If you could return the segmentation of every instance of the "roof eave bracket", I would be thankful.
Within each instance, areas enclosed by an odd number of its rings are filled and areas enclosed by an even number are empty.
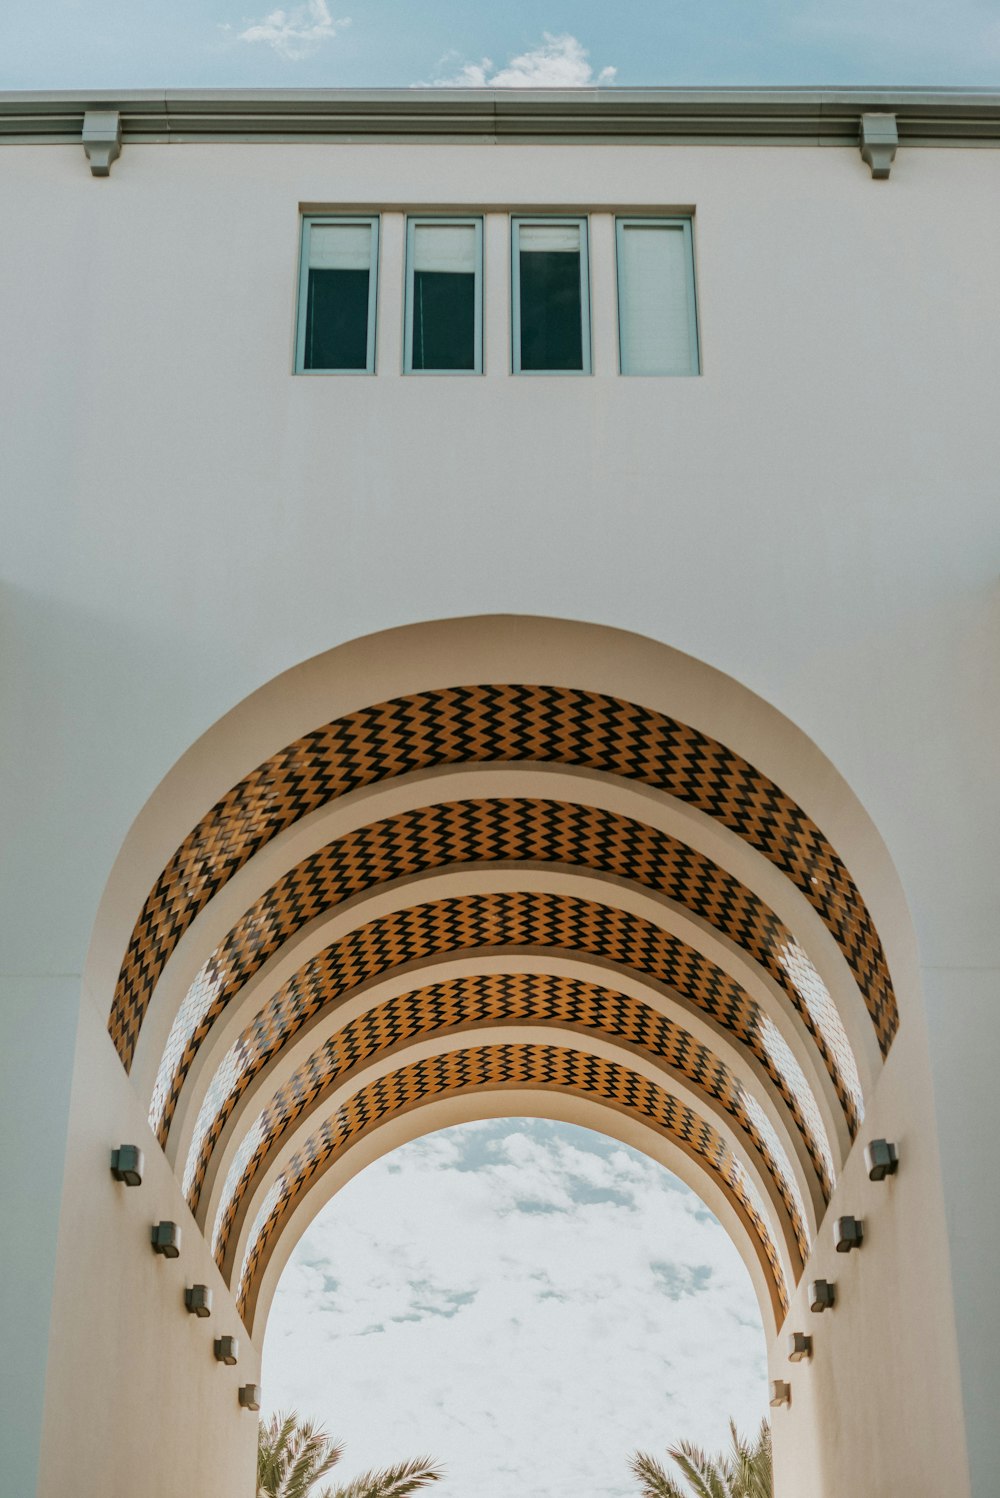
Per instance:
[[[862,159],[870,167],[872,179],[888,180],[898,145],[898,134],[896,116],[892,113],[866,113],[861,116],[860,137],[860,151]]]
[[[99,111],[87,110],[84,115],[82,135],[82,144],[93,176],[106,177],[110,175],[111,165],[121,153],[121,119],[119,111]]]

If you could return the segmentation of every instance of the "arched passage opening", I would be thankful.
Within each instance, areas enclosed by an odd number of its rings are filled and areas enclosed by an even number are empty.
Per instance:
[[[369,1165],[328,1201],[301,1237],[281,1275],[269,1313],[262,1368],[265,1411],[292,1408],[335,1429],[347,1444],[339,1479],[408,1454],[428,1451],[447,1469],[438,1493],[500,1498],[512,1492],[556,1498],[603,1498],[637,1491],[627,1468],[636,1449],[658,1451],[682,1434],[711,1450],[727,1444],[729,1415],[750,1433],[767,1409],[766,1343],[753,1286],[732,1240],[699,1197],[647,1155],[592,1130],[538,1118],[505,1117],[468,1122],[420,1136]]]
[[[596,1128],[660,1160],[697,1191],[731,1233],[757,1289],[775,1377],[788,1375],[781,1342],[885,1066],[907,1017],[892,972],[912,966],[907,914],[887,854],[855,798],[813,744],[769,706],[716,671],[653,642],[589,625],[492,617],[417,626],[340,647],[271,682],[206,733],[156,791],[126,840],[101,905],[87,972],[122,1086],[140,1114],[148,1147],[255,1367],[276,1279],[305,1226],[351,1175],[403,1141],[462,1118],[534,1113]],[[796,1461],[807,1470],[815,1424],[797,1426]]]

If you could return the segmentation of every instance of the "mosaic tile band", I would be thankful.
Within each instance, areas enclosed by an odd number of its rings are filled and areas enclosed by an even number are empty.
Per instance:
[[[262,1277],[275,1244],[293,1211],[317,1180],[349,1145],[388,1118],[443,1096],[511,1087],[554,1090],[596,1099],[650,1125],[695,1158],[712,1175],[757,1240],[779,1322],[788,1310],[788,1293],[778,1251],[767,1223],[765,1208],[747,1172],[712,1125],[665,1090],[619,1064],[578,1051],[543,1045],[510,1045],[465,1049],[409,1065],[359,1090],[329,1119],[323,1122],[287,1164],[254,1223],[237,1286],[237,1307],[245,1325],[251,1327]]]
[[[705,812],[747,841],[787,875],[813,905],[840,946],[865,998],[884,1056],[898,1027],[898,1011],[882,946],[864,902],[836,852],[802,809],[758,770],[723,745],[687,725],[646,708],[599,694],[547,686],[502,684],[459,687],[410,695],[347,715],[307,734],[265,761],[223,797],[186,837],[148,895],[127,948],[107,1026],[125,1067],[130,1070],[140,1027],[155,983],[179,939],[212,896],[271,838],[306,814],[355,789],[418,770],[447,765],[525,762],[583,767],[650,785]]]
[[[853,1099],[852,1127],[862,1098],[855,1059],[835,1005],[803,952],[800,960],[812,975],[812,984],[801,984],[786,955],[799,950],[789,929],[756,894],[709,859],[672,836],[627,817],[583,805],[529,798],[497,798],[444,803],[412,810],[350,832],[313,853],[279,879],[249,909],[202,966],[171,1029],[157,1079],[149,1123],[165,1145],[182,1086],[205,1035],[243,986],[298,929],[347,899],[392,881],[452,865],[541,862],[628,879],[685,907],[759,962],[790,998],[815,1041],[840,1091]]]
[[[407,964],[461,952],[525,948],[587,956],[623,966],[644,981],[658,981],[694,1006],[750,1049],[816,1149],[821,1147],[808,1123],[811,1094],[769,1043],[768,1016],[735,980],[695,949],[643,918],[619,909],[563,895],[520,891],[457,897],[395,911],[351,931],[309,960],[271,997],[240,1034],[211,1082],[197,1123],[185,1178],[197,1197],[213,1151],[238,1102],[252,1082],[302,1028],[360,986]]]
[[[229,1252],[242,1223],[242,1210],[261,1176],[289,1136],[358,1067],[412,1039],[478,1026],[505,1024],[557,1025],[612,1038],[672,1069],[706,1097],[718,1102],[747,1138],[776,1187],[787,1212],[802,1261],[808,1256],[810,1241],[791,1164],[775,1132],[732,1070],[709,1048],[681,1026],[637,999],[590,983],[551,974],[500,973],[467,977],[415,990],[379,1004],[328,1038],[271,1098],[245,1136],[225,1184],[213,1236],[212,1250],[223,1273],[227,1273]],[[812,1158],[828,1201],[830,1184],[822,1156]],[[197,1210],[204,1171],[187,1192],[190,1207]]]

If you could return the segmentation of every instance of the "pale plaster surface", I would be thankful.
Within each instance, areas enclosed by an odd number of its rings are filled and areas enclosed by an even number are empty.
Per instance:
[[[868,1181],[861,1149],[852,1154],[838,1183],[826,1220],[792,1301],[784,1329],[769,1349],[769,1376],[791,1384],[791,1405],[772,1410],[775,1454],[775,1490],[779,1498],[841,1498],[845,1493],[884,1498],[934,1498],[945,1494],[965,1498],[970,1488],[953,1314],[945,1289],[949,1279],[949,1250],[942,1209],[936,1138],[925,1089],[916,1080],[926,1076],[926,1037],[916,1017],[898,1036],[870,1106],[862,1138],[891,1136],[898,1144],[901,1162],[896,1176],[878,1184]],[[846,1213],[862,1219],[865,1239],[860,1249],[843,1255],[834,1248],[833,1221]],[[817,1314],[808,1309],[808,1285],[817,1277],[836,1282],[836,1308]],[[813,1334],[813,1359],[793,1364],[787,1358],[787,1335],[794,1330]],[[972,1490],[987,1495],[988,1485]]]
[[[49,1341],[50,1307],[56,1264],[56,1251],[80,993],[79,977],[29,976],[0,978],[0,1230],[0,1347],[0,1468],[13,1496],[35,1491]]]
[[[957,1324],[974,1495],[992,1498],[1000,1459],[992,1257],[1000,1220],[995,1178],[996,776],[1000,429],[994,415],[999,333],[1000,154],[991,150],[901,150],[889,184],[874,184],[855,150],[751,147],[129,146],[105,182],[91,179],[79,147],[5,147],[0,151],[3,446],[5,669],[3,972],[15,976],[0,1049],[23,1136],[40,1129],[31,1191],[40,1244],[14,1233],[19,1302],[7,1323],[18,1381],[9,1460],[31,1484],[53,1269],[46,1253],[62,1190],[71,1011],[103,885],[136,814],[179,756],[232,706],[285,669],[362,634],[423,620],[486,613],[558,615],[636,631],[709,663],[769,701],[822,749],[869,813],[903,885],[925,973],[935,1114],[915,1024],[913,1075],[891,1090],[895,1053],[877,1092],[886,1130],[909,1142],[900,1178],[872,1200],[870,1244],[843,1271],[883,1287],[908,1383],[931,1387],[959,1431],[952,1321]],[[509,377],[507,223],[499,211],[486,220],[486,376],[476,380],[401,378],[402,210],[434,205],[594,209],[591,246],[595,376],[521,381]],[[386,206],[377,377],[294,379],[290,374],[298,212],[301,204]],[[92,1164],[67,1170],[52,1327],[83,1359],[49,1358],[49,1410],[90,1376],[80,1408],[113,1408],[108,1312],[84,1300],[69,1244],[74,1216],[111,1188],[103,1151],[143,1117],[95,1018],[110,996],[102,989],[83,1010],[72,1133]],[[622,379],[615,374],[612,209],[694,207],[704,375],[690,380]],[[119,1300],[141,1341],[179,1353],[193,1319],[167,1311],[165,1266],[148,1254],[127,1271]],[[852,1345],[838,1363],[838,1400],[863,1423],[866,1378],[851,1385],[851,1369],[889,1368],[874,1306],[862,1297],[818,1329]],[[901,1421],[873,1459],[874,1432],[849,1456],[836,1432],[825,1435],[819,1470],[852,1477],[855,1492],[893,1492]],[[856,868],[869,832],[859,823],[845,856],[882,926],[907,928],[897,888]],[[217,1452],[242,1473],[250,1418],[224,1407]],[[920,1015],[915,954],[907,935],[889,944],[904,1003]],[[180,1407],[205,1412],[222,1387],[192,1357]],[[175,1189],[153,1149],[150,1185],[108,1210],[132,1214]],[[916,1491],[963,1492],[947,1439]],[[940,1134],[948,1244],[933,1225],[935,1116]],[[627,696],[627,651],[615,645],[597,668]],[[63,1482],[62,1432],[46,1439],[43,1483]],[[826,1376],[819,1348],[789,1418]],[[83,1107],[80,1066],[86,1053],[101,1084]],[[99,1241],[113,1263],[121,1248],[112,1216]],[[15,1142],[13,1195],[23,1198],[27,1166]],[[808,775],[811,811],[825,827],[822,789]],[[795,766],[763,765],[795,795]],[[52,1106],[29,1108],[42,1086],[53,1088]],[[24,1005],[41,1014],[29,1044]],[[140,1397],[157,1407],[152,1373]]]
[[[75,1491],[96,1498],[173,1498],[179,1493],[247,1497],[254,1486],[257,1419],[237,1402],[239,1386],[260,1380],[260,1354],[240,1322],[231,1296],[189,1212],[167,1162],[151,1134],[107,1034],[104,1020],[86,1000],[81,1008],[76,1065],[70,1102],[70,1127],[48,1366],[45,1428],[38,1486],[39,1498],[60,1498]],[[146,1159],[142,1186],[131,1188],[115,1182],[108,1169],[109,1141],[140,1143]],[[159,1220],[176,1221],[182,1232],[180,1257],[170,1260],[153,1253],[149,1230]],[[194,1282],[208,1285],[213,1293],[213,1313],[205,1319],[186,1312],[183,1290]],[[238,1365],[225,1367],[214,1358],[214,1339],[225,1334],[239,1338]]]

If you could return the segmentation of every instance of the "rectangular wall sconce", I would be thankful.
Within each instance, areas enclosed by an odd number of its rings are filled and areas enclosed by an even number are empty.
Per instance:
[[[260,1408],[260,1385],[250,1383],[239,1387],[239,1405],[243,1408],[257,1412]]]
[[[212,1290],[202,1284],[195,1284],[185,1289],[185,1304],[188,1311],[201,1318],[210,1316],[212,1308]]]
[[[840,1253],[847,1253],[862,1246],[863,1238],[863,1222],[852,1216],[845,1216],[837,1219],[834,1225],[834,1239],[836,1251]]]
[[[771,1407],[778,1407],[791,1404],[791,1388],[788,1382],[781,1380],[773,1380],[770,1386],[771,1391],[769,1403]]]
[[[222,1336],[215,1339],[214,1348],[214,1353],[216,1360],[228,1366],[234,1366],[238,1360],[239,1345],[237,1338],[230,1336]]]
[[[791,1332],[788,1341],[788,1356],[790,1361],[797,1362],[812,1359],[813,1341],[811,1335],[800,1332]]]
[[[898,1152],[895,1144],[884,1139],[877,1139],[870,1142],[865,1150],[865,1158],[869,1179],[874,1182],[882,1181],[888,1176],[895,1175],[898,1168]]]
[[[177,1224],[167,1221],[163,1221],[153,1225],[151,1232],[152,1245],[155,1252],[167,1258],[177,1258],[180,1252],[181,1240],[181,1229]]]
[[[820,1279],[811,1283],[809,1287],[809,1305],[811,1311],[819,1313],[834,1307],[836,1300],[836,1294],[835,1283]]]
[[[111,1151],[110,1162],[111,1172],[115,1180],[130,1186],[137,1186],[141,1184],[144,1170],[144,1157],[141,1149],[133,1145],[122,1145]]]

